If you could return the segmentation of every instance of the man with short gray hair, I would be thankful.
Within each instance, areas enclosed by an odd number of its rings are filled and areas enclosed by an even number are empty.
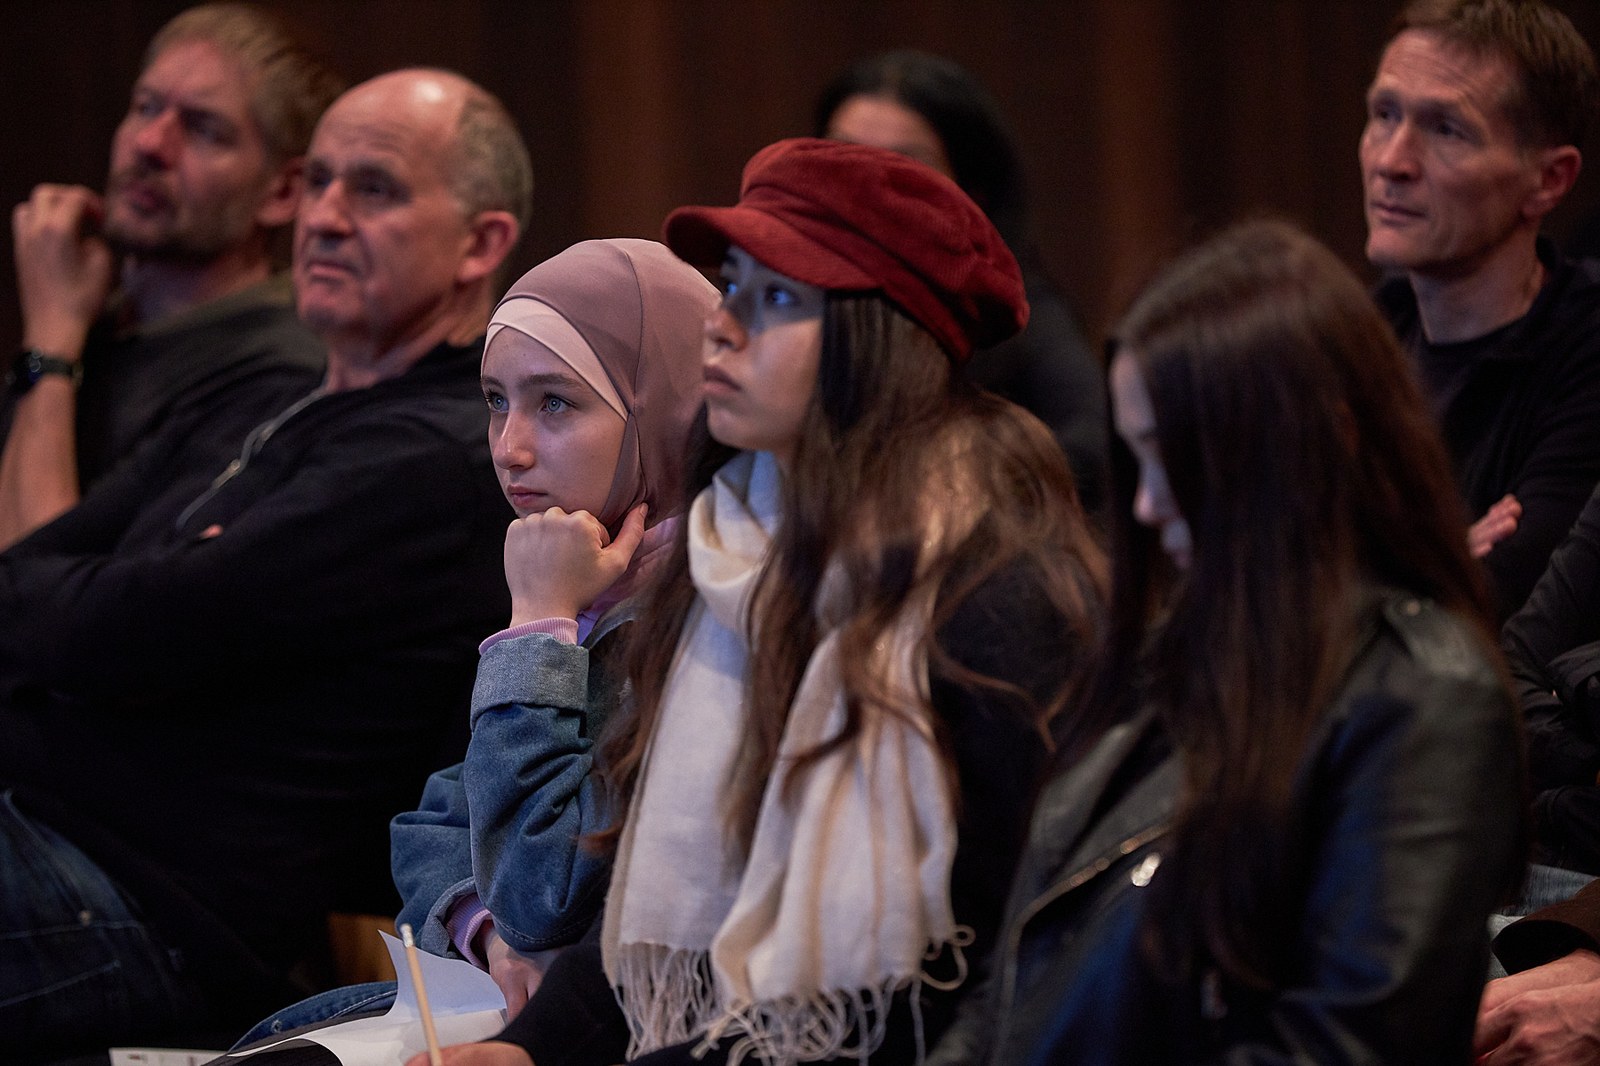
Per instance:
[[[297,212],[293,272],[299,316],[328,346],[328,370],[316,389],[280,389],[271,415],[246,434],[173,427],[89,493],[78,507],[0,556],[0,943],[0,1027],[8,1051],[44,1056],[129,1040],[170,1044],[220,1040],[308,990],[291,977],[318,944],[331,906],[385,911],[395,905],[388,873],[388,817],[412,806],[427,772],[456,759],[480,640],[503,625],[510,607],[500,555],[511,514],[492,470],[478,366],[499,268],[521,232],[531,181],[526,152],[505,110],[477,85],[443,70],[401,70],[353,87],[328,109],[311,140]],[[463,139],[472,132],[502,150],[469,152]]]

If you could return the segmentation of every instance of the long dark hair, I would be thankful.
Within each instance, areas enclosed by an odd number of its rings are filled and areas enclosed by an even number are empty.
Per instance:
[[[995,100],[971,74],[950,59],[907,48],[863,58],[845,69],[824,88],[814,108],[814,135],[825,136],[833,115],[849,98],[860,95],[889,97],[922,117],[937,133],[951,166],[954,180],[985,212],[1008,245],[1015,250],[1028,247],[1025,187],[1016,143]]]
[[[1071,693],[1066,686],[1048,706],[1036,706],[1017,686],[964,672],[940,652],[932,636],[971,590],[1009,565],[1026,562],[1068,622],[1061,639],[1088,652],[1095,644],[1105,579],[1103,560],[1078,504],[1070,472],[1047,430],[1006,401],[982,394],[964,382],[928,333],[878,296],[828,294],[818,381],[783,489],[783,519],[755,593],[744,733],[723,804],[731,842],[747,848],[793,696],[820,635],[814,612],[818,588],[829,564],[841,566],[850,594],[840,629],[847,725],[812,757],[855,737],[869,713],[902,713],[885,696],[867,655],[917,588],[940,588],[933,624],[921,640],[932,671],[965,684],[991,685],[1013,691],[1041,734]],[[633,709],[602,744],[601,765],[621,816],[632,794],[694,590],[689,579],[685,528],[647,598],[629,639]],[[930,560],[923,547],[942,516],[928,506],[930,484],[947,485],[976,519],[969,530],[943,540]],[[691,492],[704,488],[728,451],[703,438]]]
[[[1358,281],[1322,245],[1285,223],[1253,222],[1231,229],[1176,261],[1137,299],[1114,333],[1113,354],[1133,358],[1149,391],[1161,453],[1175,501],[1191,528],[1193,554],[1185,574],[1164,565],[1154,534],[1130,520],[1136,477],[1128,450],[1119,446],[1113,472],[1117,519],[1110,643],[1080,736],[1090,735],[1144,700],[1154,703],[1184,761],[1185,785],[1162,877],[1152,883],[1150,947],[1165,974],[1191,978],[1202,961],[1248,987],[1271,988],[1282,974],[1297,906],[1290,807],[1296,772],[1353,653],[1363,606],[1379,586],[1410,590],[1477,624],[1486,649],[1493,647],[1482,572],[1467,551],[1465,513],[1445,453],[1397,342]]]

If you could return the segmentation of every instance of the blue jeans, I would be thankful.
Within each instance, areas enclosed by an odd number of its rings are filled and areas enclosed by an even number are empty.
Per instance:
[[[280,1010],[258,1023],[233,1045],[234,1051],[264,1039],[307,1027],[327,1024],[386,1011],[393,1005],[397,990],[396,982],[372,982],[332,989],[315,995]]]
[[[8,1063],[60,1057],[119,1044],[160,1040],[164,1034],[203,1026],[207,1008],[199,986],[183,973],[181,955],[166,946],[141,922],[136,909],[107,874],[67,840],[17,810],[10,789],[0,789],[0,1043]]]
[[[1489,926],[1491,936],[1497,935],[1500,931],[1520,918],[1550,905],[1570,899],[1595,878],[1591,875],[1536,863],[1531,863],[1520,896],[1515,904],[1490,917]],[[1506,977],[1506,972],[1497,958],[1490,957],[1490,978]]]

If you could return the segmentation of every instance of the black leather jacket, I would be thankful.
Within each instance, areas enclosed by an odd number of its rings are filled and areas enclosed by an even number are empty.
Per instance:
[[[1514,708],[1486,652],[1460,621],[1416,598],[1392,594],[1373,610],[1354,662],[1299,773],[1293,818],[1304,828],[1306,864],[1292,979],[1270,994],[1252,993],[1211,976],[1183,990],[1159,983],[1139,947],[1145,885],[1156,875],[1181,779],[1178,761],[1164,746],[1152,713],[1113,729],[1085,757],[1044,786],[989,974],[930,1058],[929,1065],[1061,1063],[1465,1063],[1489,949],[1485,919],[1521,858],[1521,773]]]

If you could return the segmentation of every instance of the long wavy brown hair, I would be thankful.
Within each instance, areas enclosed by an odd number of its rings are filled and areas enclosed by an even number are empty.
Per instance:
[[[743,734],[724,797],[729,841],[747,849],[793,696],[820,636],[815,610],[818,588],[829,565],[841,566],[849,592],[840,629],[846,724],[813,758],[855,737],[869,713],[906,713],[885,697],[867,654],[918,588],[938,588],[933,624],[921,640],[932,672],[968,685],[988,685],[1014,692],[1041,734],[1072,693],[1070,683],[1043,707],[1005,678],[979,677],[961,668],[938,648],[933,635],[975,588],[1008,567],[1025,563],[1066,620],[1060,639],[1087,661],[1097,638],[1105,580],[1103,556],[1084,518],[1065,459],[1046,428],[1019,407],[977,391],[962,381],[930,335],[879,296],[828,294],[817,384],[783,489],[783,518],[754,594]],[[633,713],[621,716],[602,745],[600,762],[620,821],[606,836],[615,838],[638,780],[643,754],[658,716],[663,689],[695,592],[689,577],[685,528],[648,595],[628,640]],[[731,452],[702,435],[690,493],[703,489]],[[939,539],[941,510],[929,501],[947,490],[973,520]],[[932,537],[941,545],[930,557],[923,546]],[[930,707],[925,718],[939,728]]]
[[[1272,988],[1293,942],[1295,841],[1290,834],[1291,794],[1308,745],[1352,657],[1363,608],[1378,587],[1412,591],[1475,623],[1492,660],[1491,616],[1481,571],[1467,550],[1465,512],[1444,450],[1398,342],[1361,285],[1331,252],[1283,222],[1252,222],[1229,230],[1174,262],[1138,298],[1114,332],[1112,352],[1134,358],[1147,386],[1171,491],[1192,532],[1188,572],[1177,574],[1162,555],[1156,533],[1131,521],[1138,472],[1127,449],[1117,444],[1112,467],[1116,501],[1110,643],[1071,747],[1079,748],[1107,725],[1153,702],[1184,762],[1185,784],[1161,877],[1152,882],[1150,947],[1163,972],[1180,980],[1204,963],[1250,988]]]

